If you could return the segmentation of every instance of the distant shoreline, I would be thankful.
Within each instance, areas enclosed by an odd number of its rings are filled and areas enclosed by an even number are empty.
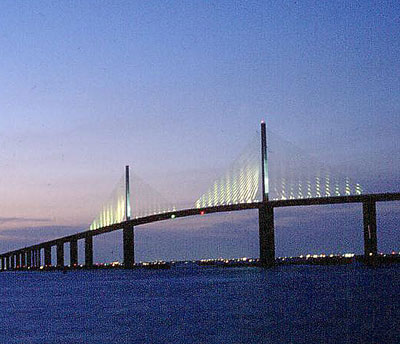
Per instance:
[[[269,267],[261,266],[258,258],[214,259],[205,259],[193,261],[173,261],[167,262],[163,261],[143,262],[136,264],[131,268],[125,268],[122,263],[116,262],[109,264],[96,264],[91,267],[87,267],[83,265],[58,267],[54,266],[42,266],[39,268],[20,268],[10,269],[4,271],[62,271],[85,270],[130,270],[135,269],[162,270],[177,267],[182,267],[186,265],[192,266],[225,268],[234,267],[260,267],[271,268],[275,266],[304,265],[329,266],[359,264],[373,267],[377,267],[400,263],[400,253],[393,253],[391,254],[381,254],[369,257],[365,257],[362,255],[347,254],[343,255],[311,255],[295,257],[280,257],[275,260],[275,265]]]

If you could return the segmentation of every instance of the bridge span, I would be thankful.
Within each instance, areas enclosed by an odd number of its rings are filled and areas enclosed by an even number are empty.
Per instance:
[[[137,219],[131,219],[120,223],[107,226],[94,230],[87,230],[74,234],[0,254],[1,270],[7,270],[19,268],[40,268],[41,252],[43,250],[45,266],[51,266],[51,248],[55,245],[57,252],[57,268],[64,268],[64,244],[70,243],[70,267],[77,266],[78,262],[78,240],[85,240],[85,264],[87,268],[93,266],[93,237],[102,234],[118,230],[123,230],[124,267],[129,268],[134,265],[134,228],[140,225],[190,216],[201,216],[207,214],[255,209],[259,210],[259,229],[260,261],[262,265],[269,266],[273,265],[275,261],[274,216],[274,208],[287,207],[355,203],[361,203],[363,210],[364,256],[368,258],[377,254],[376,202],[400,201],[400,193],[382,193],[376,194],[355,195],[338,197],[330,197],[289,200],[278,200],[274,201],[227,205],[212,207],[186,209],[148,216]]]
[[[125,198],[124,204],[125,212],[124,220],[120,221],[52,240],[0,254],[1,271],[18,269],[39,268],[44,254],[44,268],[52,266],[52,247],[56,246],[56,266],[61,269],[65,267],[64,256],[64,245],[69,242],[70,258],[70,267],[78,266],[78,240],[84,240],[85,256],[85,266],[89,268],[93,267],[93,237],[102,234],[118,230],[123,230],[123,266],[130,269],[135,265],[134,252],[134,228],[141,225],[178,218],[216,213],[239,211],[251,209],[258,209],[259,219],[259,249],[260,265],[268,267],[275,265],[275,242],[274,209],[284,207],[296,207],[335,204],[358,203],[362,204],[363,220],[364,255],[366,261],[371,260],[377,255],[378,249],[376,211],[376,202],[400,201],[400,193],[357,194],[353,195],[297,198],[269,200],[268,195],[269,188],[268,183],[267,147],[265,123],[261,123],[261,188],[262,200],[256,201],[237,202],[233,204],[222,204],[202,207],[198,201],[194,208],[166,211],[134,218],[130,217],[129,186],[129,168],[126,169]]]

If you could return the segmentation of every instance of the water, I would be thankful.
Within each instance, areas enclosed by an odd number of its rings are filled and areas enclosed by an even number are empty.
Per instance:
[[[142,270],[126,271],[77,271],[64,274],[60,272],[5,272],[0,274],[0,327],[0,343],[220,343],[400,343],[400,300],[399,265],[374,269],[359,266],[338,266],[334,267],[300,266],[279,267],[269,270],[254,268],[237,268],[185,267],[159,271]]]

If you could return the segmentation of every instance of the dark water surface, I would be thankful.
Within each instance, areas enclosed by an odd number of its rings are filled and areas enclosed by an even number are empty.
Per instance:
[[[400,265],[374,269],[361,266],[337,266],[333,267],[299,266],[279,267],[269,270],[254,268],[229,268],[185,267],[159,271],[142,270],[124,271],[76,271],[63,274],[59,272],[0,272],[0,331],[0,343],[221,343],[400,343],[400,286],[399,279]]]

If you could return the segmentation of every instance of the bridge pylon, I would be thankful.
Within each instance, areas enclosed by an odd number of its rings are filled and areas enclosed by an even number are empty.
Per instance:
[[[273,266],[275,263],[275,245],[274,222],[274,208],[268,203],[269,187],[268,169],[267,146],[266,124],[263,120],[261,123],[261,173],[262,181],[261,179],[262,202],[259,208],[259,238],[260,260],[260,264],[263,266]]]
[[[126,225],[123,229],[123,263],[125,268],[132,268],[134,265],[134,226],[130,225]],[[130,220],[131,212],[130,201],[129,166],[126,166],[125,171],[125,220],[128,221]]]

